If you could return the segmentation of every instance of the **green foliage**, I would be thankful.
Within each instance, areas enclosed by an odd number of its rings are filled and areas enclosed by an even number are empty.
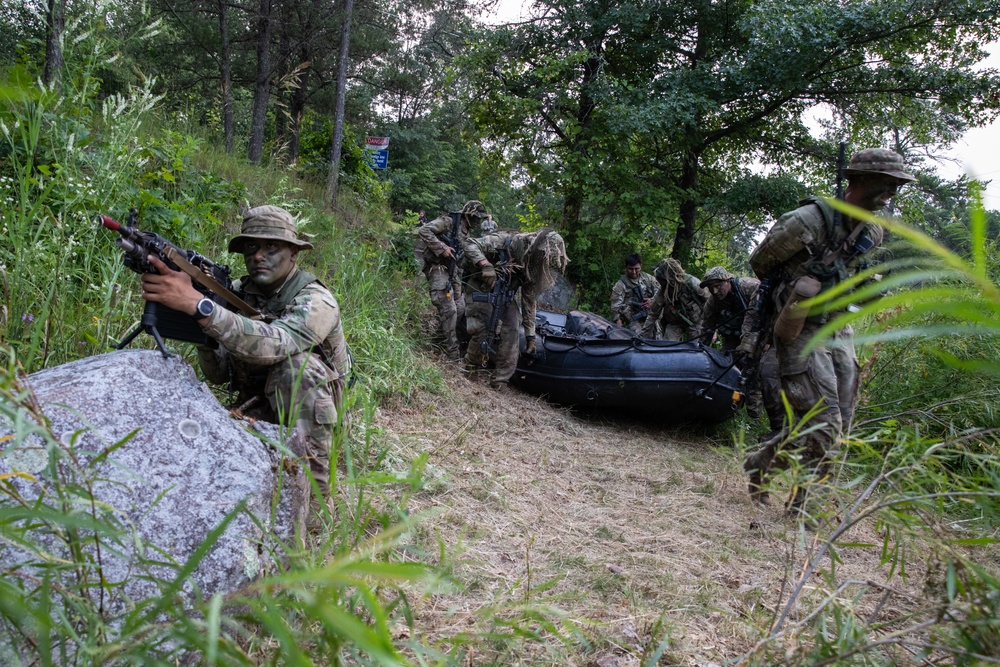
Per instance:
[[[794,459],[783,483],[815,493],[808,523],[817,536],[809,541],[801,534],[805,558],[790,569],[798,572],[762,640],[744,659],[746,664],[837,665],[898,664],[916,659],[935,664],[983,664],[1000,658],[998,610],[1000,591],[995,547],[1000,493],[995,381],[1000,322],[1000,292],[997,288],[993,241],[986,239],[987,217],[978,205],[971,207],[969,257],[961,257],[921,231],[838,202],[832,202],[847,215],[881,224],[913,245],[908,254],[862,272],[804,304],[803,308],[843,309],[850,301],[865,304],[856,312],[845,312],[820,330],[808,346],[813,347],[846,324],[867,325],[856,340],[874,344],[876,365],[871,384],[880,400],[842,443],[850,455],[836,470],[832,482],[821,486]],[[886,583],[850,581],[839,570],[839,551],[878,548],[889,579]],[[892,579],[910,580],[923,574],[924,596],[909,600],[893,588]],[[860,544],[849,535],[859,524],[873,521],[882,544]],[[877,273],[889,274],[881,282],[867,283]],[[899,613],[885,614],[881,611],[899,604]],[[822,582],[809,592],[808,582]]]

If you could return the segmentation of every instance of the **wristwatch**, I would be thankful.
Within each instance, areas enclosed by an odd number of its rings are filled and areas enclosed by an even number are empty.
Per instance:
[[[196,310],[196,315],[199,319],[202,318],[211,316],[215,308],[215,303],[211,300],[207,298],[203,298],[197,303]]]

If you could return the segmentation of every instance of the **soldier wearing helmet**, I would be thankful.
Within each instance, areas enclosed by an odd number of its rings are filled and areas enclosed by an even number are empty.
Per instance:
[[[808,198],[796,209],[781,216],[751,255],[750,263],[758,277],[774,282],[772,296],[775,318],[771,323],[783,390],[799,422],[812,411],[810,419],[800,427],[801,436],[787,443],[787,432],[769,440],[762,449],[748,456],[744,466],[750,474],[751,497],[766,502],[764,484],[768,470],[777,465],[787,465],[787,458],[779,450],[794,450],[812,471],[815,483],[822,485],[828,476],[829,464],[838,454],[842,434],[850,428],[858,398],[858,368],[851,327],[838,330],[830,341],[804,354],[804,347],[823,324],[838,313],[828,311],[807,313],[793,307],[795,303],[836,285],[855,273],[860,258],[883,241],[882,227],[837,214],[824,199]],[[902,156],[888,149],[871,148],[855,153],[844,172],[848,182],[843,201],[873,213],[886,207],[900,187],[916,179],[906,171]],[[808,519],[817,506],[808,502],[808,484],[798,488],[789,506],[790,512]]]
[[[421,226],[417,232],[425,247],[423,255],[423,271],[428,280],[431,300],[437,310],[437,330],[442,339],[446,355],[449,360],[458,361],[460,357],[457,327],[465,315],[465,304],[462,292],[462,260],[463,244],[470,231],[478,227],[488,216],[485,205],[477,200],[469,200],[458,214],[458,226],[450,214],[443,215]]]
[[[718,266],[709,270],[699,284],[711,294],[704,309],[703,338],[709,346],[719,336],[722,343],[721,349],[732,354],[737,365],[744,373],[748,372],[751,363],[760,363],[760,370],[756,375],[759,381],[747,387],[745,405],[748,417],[756,419],[766,411],[771,430],[775,431],[781,428],[783,413],[776,364],[773,359],[766,357],[755,362],[751,357],[755,350],[756,334],[752,331],[756,315],[752,308],[761,282],[754,277],[733,277],[724,267]]]
[[[143,298],[194,316],[207,335],[218,344],[215,348],[200,346],[197,353],[207,381],[218,383],[229,382],[238,394],[237,405],[249,415],[271,422],[294,420],[295,436],[302,443],[311,471],[324,496],[329,494],[330,454],[334,428],[344,419],[340,412],[345,377],[350,372],[350,360],[337,301],[316,276],[297,267],[297,253],[314,247],[299,234],[293,215],[276,206],[260,206],[245,212],[241,232],[229,242],[229,251],[243,254],[248,274],[233,284],[238,295],[264,315],[262,320],[251,319],[213,303],[194,288],[187,274],[173,270],[152,256],[148,259],[160,273],[143,275]]]
[[[536,333],[537,298],[555,283],[558,275],[564,274],[569,261],[562,236],[551,229],[544,228],[535,232],[498,231],[465,241],[466,276],[469,288],[466,297],[467,324],[470,341],[466,356],[466,369],[471,372],[493,365],[489,378],[492,388],[504,387],[515,373],[520,353],[520,342],[522,331],[525,343],[524,354],[533,355],[537,352]],[[490,293],[498,280],[520,297],[520,309],[516,300],[508,301],[499,315],[499,331],[489,329],[495,307],[487,301],[477,301],[473,295]]]
[[[644,323],[641,334],[643,338],[667,340],[671,341],[698,340],[701,336],[704,307],[708,299],[708,291],[701,287],[697,278],[685,272],[682,266],[676,259],[668,258],[661,261],[654,270],[653,275],[659,286],[653,298],[649,314]]]

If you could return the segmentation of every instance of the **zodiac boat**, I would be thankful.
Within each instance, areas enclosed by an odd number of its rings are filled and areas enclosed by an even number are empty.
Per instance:
[[[570,406],[621,411],[653,420],[677,422],[721,422],[732,416],[743,402],[740,386],[741,375],[729,355],[695,342],[656,341],[638,338],[630,331],[592,313],[574,310],[567,315],[540,310],[537,314],[536,353],[530,356],[522,352],[512,383],[528,392],[545,396],[553,402]]]

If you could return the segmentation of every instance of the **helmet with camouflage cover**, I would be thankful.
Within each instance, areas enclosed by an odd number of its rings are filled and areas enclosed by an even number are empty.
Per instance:
[[[853,156],[844,172],[847,176],[871,174],[878,174],[887,175],[905,182],[914,181],[916,177],[904,171],[905,166],[902,156],[891,150],[880,148],[869,148],[858,152]]]
[[[653,275],[661,285],[666,283],[669,280],[680,280],[684,275],[684,271],[679,261],[673,258],[667,258],[660,261],[654,271]]]
[[[475,217],[484,218],[487,216],[487,212],[486,208],[482,202],[477,200],[471,200],[466,202],[461,211],[461,214]]]
[[[705,288],[713,283],[726,281],[732,278],[731,274],[722,266],[717,266],[710,269],[705,275],[700,284],[700,288]]]
[[[311,249],[315,247],[307,240],[303,239],[291,214],[283,208],[269,205],[265,205],[250,209],[245,213],[240,234],[233,238],[229,243],[228,248],[230,252],[242,253],[245,242],[249,240],[273,240],[284,241],[299,249]]]

